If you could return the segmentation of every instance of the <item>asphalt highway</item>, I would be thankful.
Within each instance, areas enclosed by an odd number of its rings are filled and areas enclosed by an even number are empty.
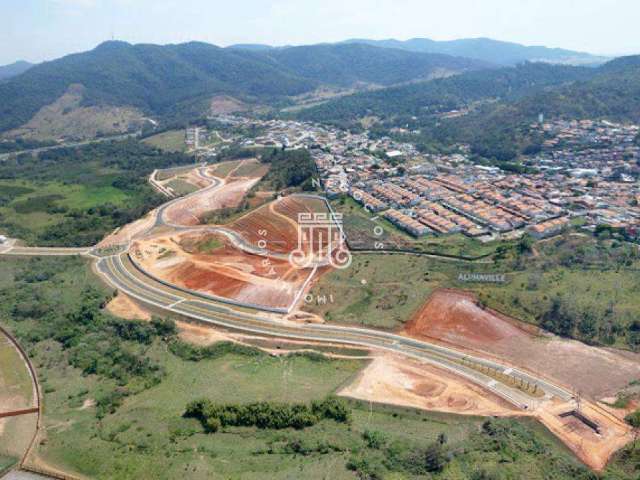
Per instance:
[[[537,386],[544,392],[546,398],[555,397],[564,401],[572,401],[572,392],[550,382],[506,365],[449,348],[385,332],[361,328],[330,325],[302,324],[277,320],[265,316],[260,312],[242,311],[194,296],[160,283],[144,275],[133,267],[126,254],[99,259],[97,266],[99,271],[111,285],[134,298],[155,307],[204,322],[238,331],[276,337],[359,346],[370,349],[390,351],[438,366],[470,380],[524,410],[533,410],[542,398],[536,398],[519,389],[500,382],[478,370],[478,366],[487,367]]]
[[[256,309],[236,308],[157,281],[134,266],[127,253],[103,252],[89,248],[66,249],[58,248],[34,248],[8,246],[0,249],[0,254],[23,255],[84,255],[94,258],[98,272],[108,283],[122,292],[144,303],[159,309],[232,330],[274,337],[357,346],[372,350],[392,352],[437,366],[469,380],[524,410],[534,410],[541,400],[554,398],[567,402],[573,402],[572,392],[541,377],[508,365],[447,347],[386,332],[363,328],[321,324],[294,323]],[[258,250],[236,232],[222,227],[192,227],[172,224],[165,219],[166,210],[175,203],[189,197],[182,197],[166,203],[158,209],[155,223],[145,234],[151,231],[154,227],[167,226],[180,230],[198,230],[207,229],[225,234],[241,249],[260,255],[275,255]],[[533,396],[511,383],[504,383],[494,378],[498,372],[519,382],[535,385],[544,393],[543,397]],[[224,185],[224,181],[208,175],[204,166],[197,170],[201,177],[210,179],[212,184],[193,194],[213,193]]]

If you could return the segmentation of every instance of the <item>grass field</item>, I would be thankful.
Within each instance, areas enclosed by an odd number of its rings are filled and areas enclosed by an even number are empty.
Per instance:
[[[27,408],[33,405],[33,397],[31,377],[26,364],[18,351],[10,340],[0,332],[0,411],[6,411],[14,409]],[[15,400],[9,401],[10,396]]]
[[[220,403],[267,401],[302,402],[320,399],[350,380],[364,366],[361,360],[320,360],[301,356],[293,357],[249,356],[233,353],[214,359],[189,362],[169,353],[166,343],[157,338],[145,348],[145,356],[165,373],[155,386],[120,385],[114,379],[83,372],[69,363],[70,351],[52,338],[42,338],[42,326],[36,319],[16,321],[10,313],[17,304],[33,299],[64,318],[76,313],[82,285],[102,286],[79,259],[22,260],[14,257],[0,262],[0,321],[30,339],[27,346],[38,372],[44,394],[46,441],[36,445],[41,464],[94,478],[145,479],[199,478],[286,479],[357,479],[356,468],[361,478],[434,478],[452,480],[475,478],[496,478],[586,480],[589,474],[540,425],[514,421],[494,421],[488,428],[480,418],[438,414],[355,402],[351,404],[352,423],[346,425],[326,420],[303,430],[264,430],[246,427],[227,427],[215,434],[206,434],[198,421],[181,417],[187,402],[204,397]],[[425,448],[443,438],[447,447],[446,466],[440,474],[415,473],[424,470]],[[96,404],[107,394],[124,389],[130,393],[115,411],[98,420]],[[395,274],[410,267],[418,271],[421,265],[409,263],[394,266]],[[28,431],[24,424],[8,427],[11,433]],[[28,272],[48,272],[44,279],[32,279]],[[472,477],[480,469],[495,476]],[[634,477],[625,474],[614,478],[627,480]],[[620,468],[632,470],[632,466],[622,462]],[[360,265],[361,272],[375,267]],[[381,441],[371,444],[372,435]],[[133,350],[131,341],[123,346]]]
[[[186,151],[185,136],[185,132],[182,130],[172,130],[160,133],[149,137],[143,140],[143,142],[166,151],[173,152],[179,152]]]
[[[0,454],[0,476],[14,465],[16,464],[16,459],[12,457],[6,456]]]
[[[111,185],[109,175],[105,175],[101,180],[92,184],[68,184],[57,182],[32,182],[21,180],[0,180],[0,215],[1,223],[13,225],[20,230],[21,238],[28,241],[43,233],[47,228],[58,224],[64,220],[67,213],[74,210],[84,210],[109,204],[117,206],[124,206],[133,198],[123,191]],[[9,231],[1,231],[6,235]]]
[[[32,407],[34,403],[32,384],[30,373],[23,359],[13,344],[0,332],[0,412],[5,412]],[[21,457],[35,433],[35,426],[36,414],[0,419],[0,472],[3,472],[3,462],[7,465],[12,458],[13,462]]]
[[[226,177],[229,173],[240,165],[244,160],[234,160],[232,161],[227,161],[219,163],[214,165],[215,169],[213,171],[214,175],[221,177]]]
[[[182,196],[187,195],[196,191],[200,188],[184,180],[177,178],[167,183],[166,186],[170,187],[178,196]]]
[[[311,291],[314,300],[305,305],[305,309],[322,315],[329,321],[341,323],[357,324],[386,329],[396,329],[406,322],[427,298],[434,289],[454,285],[459,273],[492,270],[492,265],[484,266],[431,258],[396,254],[391,255],[377,254],[361,254],[355,253],[350,268],[333,271],[324,275]],[[318,297],[330,299],[327,303],[317,302]]]

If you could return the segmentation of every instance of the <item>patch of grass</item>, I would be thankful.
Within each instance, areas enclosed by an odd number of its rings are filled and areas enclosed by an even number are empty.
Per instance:
[[[13,457],[5,456],[0,454],[0,475],[4,474],[7,471],[11,468],[17,463],[18,459]]]
[[[244,160],[235,160],[231,161],[227,161],[219,163],[214,165],[215,169],[213,171],[214,175],[221,177],[226,177],[232,171],[240,165]]]
[[[342,323],[357,324],[386,329],[396,329],[409,319],[434,289],[451,282],[459,271],[466,271],[466,266],[424,257],[400,255],[361,254],[355,253],[350,268],[333,271],[322,276],[313,288],[305,309],[323,316],[330,321]]]
[[[203,241],[197,244],[196,249],[198,253],[208,254],[224,245],[223,241],[219,238],[215,236],[210,236]]]
[[[9,400],[5,397],[10,397],[15,400],[9,403],[3,402],[5,408],[17,409],[24,408],[31,406],[33,402],[32,385],[30,373],[21,355],[10,340],[0,332],[0,399]],[[16,396],[20,397],[20,400],[15,399]]]
[[[167,183],[166,186],[172,189],[174,193],[178,196],[185,196],[200,189],[198,187],[184,180],[177,178]]]
[[[185,131],[181,129],[179,130],[172,130],[164,132],[145,138],[143,142],[160,149],[171,152],[181,152],[186,150],[185,137]]]

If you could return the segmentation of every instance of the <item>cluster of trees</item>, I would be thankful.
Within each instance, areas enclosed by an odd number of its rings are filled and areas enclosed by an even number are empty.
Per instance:
[[[157,338],[174,337],[176,330],[174,322],[156,319],[150,322],[140,322],[121,320],[106,313],[102,308],[111,297],[91,286],[80,288],[70,277],[84,278],[85,264],[78,258],[57,259],[49,258],[33,258],[15,271],[13,284],[0,289],[0,318],[9,323],[21,342],[31,347],[43,342],[56,342],[64,353],[61,358],[69,365],[79,369],[83,375],[96,375],[108,384],[116,385],[101,400],[97,415],[104,415],[114,410],[122,399],[131,393],[158,384],[165,372],[158,362],[150,358],[146,352]],[[68,292],[64,295],[59,294],[62,284],[69,284]]]
[[[294,187],[299,187],[306,191],[311,191],[315,190],[312,180],[318,177],[316,166],[308,150],[304,149],[289,150],[283,149],[271,149],[261,155],[260,161],[271,165],[269,170],[262,180],[262,185],[266,184],[276,191]]]
[[[64,215],[62,221],[50,225],[36,237],[16,222],[4,221],[3,226],[12,235],[41,245],[58,246],[87,246],[95,244],[107,233],[116,228],[139,218],[163,202],[163,198],[152,190],[145,178],[156,168],[163,168],[194,163],[193,157],[179,153],[164,152],[132,139],[121,141],[112,141],[93,144],[75,148],[62,148],[43,152],[36,156],[24,154],[0,163],[0,179],[57,182],[67,185],[80,185],[98,188],[111,187],[125,194],[128,200],[125,204],[115,205],[107,199],[101,206],[86,208],[66,208],[57,204],[58,196],[40,196],[15,204],[16,213],[36,211]]]
[[[245,404],[230,404],[218,405],[207,399],[203,399],[192,401],[187,405],[184,416],[199,419],[206,431],[214,433],[218,431],[221,427],[232,426],[256,427],[264,429],[280,429],[291,428],[300,429],[314,425],[324,419],[331,419],[337,422],[346,423],[350,421],[350,411],[345,402],[335,397],[327,397],[326,399],[314,401],[309,404],[291,404],[268,402],[261,402]]]
[[[423,478],[448,478],[447,474],[461,475],[474,480],[492,480],[504,477],[499,472],[505,468],[502,464],[527,464],[529,469],[537,461],[543,464],[549,478],[567,478],[590,480],[594,478],[592,473],[585,467],[573,462],[565,456],[555,454],[547,443],[520,422],[506,419],[491,419],[484,422],[479,431],[462,441],[450,444],[446,435],[441,433],[434,441],[428,443],[410,442],[394,439],[384,432],[367,430],[363,433],[364,447],[355,451],[346,465],[362,479],[375,480],[386,478],[395,473]],[[450,464],[455,464],[452,470],[446,470]]]
[[[198,361],[208,359],[216,359],[228,354],[234,354],[252,357],[257,357],[266,355],[262,350],[255,348],[231,342],[217,342],[208,346],[198,346],[187,343],[175,338],[169,344],[169,350],[175,355],[187,361]]]
[[[612,345],[619,339],[625,341],[630,348],[636,350],[640,349],[640,320],[634,320],[630,314],[617,311],[615,305],[611,302],[607,303],[595,302],[580,303],[568,295],[555,295],[551,300],[549,305],[538,317],[541,326],[547,330],[562,336],[577,339],[590,344]]]
[[[512,68],[470,72],[448,78],[350,95],[303,111],[298,114],[300,118],[349,126],[364,116],[377,116],[380,120],[380,126],[387,131],[392,127],[402,127],[418,133],[411,136],[411,140],[421,146],[424,151],[444,148],[456,143],[469,143],[477,156],[501,162],[511,162],[523,154],[532,154],[539,150],[542,141],[527,128],[542,113],[548,118],[606,118],[625,121],[640,122],[640,56],[615,60],[597,69],[590,68],[528,63]],[[438,113],[468,108],[469,114],[457,118],[445,119],[439,118]]]
[[[42,141],[30,139],[23,138],[19,138],[14,140],[6,140],[0,141],[0,154],[7,153],[16,152],[24,150],[33,149],[43,147],[51,146],[56,143],[52,141]]]

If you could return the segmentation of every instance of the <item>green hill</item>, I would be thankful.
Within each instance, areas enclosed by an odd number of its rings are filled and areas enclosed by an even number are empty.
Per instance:
[[[297,47],[260,51],[232,48],[220,48],[209,44],[196,42],[162,46],[145,44],[135,45],[114,41],[101,44],[93,50],[37,65],[22,74],[0,84],[0,132],[15,128],[26,123],[43,107],[57,100],[73,85],[84,86],[82,106],[109,106],[132,107],[148,115],[187,118],[204,113],[209,98],[215,95],[225,94],[260,103],[272,103],[313,90],[322,84],[338,86],[352,86],[361,82],[387,85],[398,82],[430,77],[434,74],[452,73],[485,67],[482,62],[457,58],[358,45]]]
[[[552,63],[578,65],[592,65],[604,63],[605,58],[586,53],[557,48],[550,48],[543,46],[527,46],[511,42],[500,41],[487,38],[478,38],[460,39],[448,41],[437,41],[426,38],[414,38],[404,41],[392,39],[380,40],[355,39],[345,41],[349,43],[364,43],[381,47],[403,49],[409,51],[428,53],[437,53],[476,59],[496,64],[512,66],[527,61],[545,62]]]
[[[385,117],[397,115],[424,116],[464,107],[472,102],[485,99],[514,99],[549,87],[592,78],[596,70],[584,67],[558,66],[541,63],[526,63],[518,66],[470,72],[447,78],[355,94],[332,101],[301,112],[300,117],[311,120],[322,121],[346,121],[359,117],[370,115]]]
[[[604,118],[616,121],[640,122],[640,56],[618,58],[598,68],[560,66],[537,63],[528,63],[516,67],[466,73],[450,78],[356,94],[338,99],[300,112],[298,116],[303,119],[352,125],[360,118],[375,115],[381,120],[376,128],[384,131],[390,127],[401,126],[420,132],[419,138],[412,138],[424,148],[441,147],[461,142],[471,144],[475,153],[502,161],[512,160],[536,140],[528,137],[527,125],[535,121],[542,112],[547,119],[560,118],[572,119]],[[445,119],[438,114],[452,110],[468,108],[468,114],[454,118]]]

